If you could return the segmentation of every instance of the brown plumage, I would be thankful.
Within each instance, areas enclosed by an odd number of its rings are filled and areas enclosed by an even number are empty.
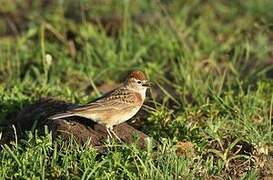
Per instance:
[[[56,119],[68,117],[73,116],[78,116],[87,118],[93,121],[106,126],[108,132],[111,138],[112,137],[110,131],[118,138],[113,131],[113,126],[121,123],[126,121],[135,115],[139,110],[143,104],[148,84],[144,74],[140,71],[133,71],[128,77],[126,81],[119,87],[113,90],[94,101],[82,106],[80,106],[67,112],[55,115],[50,117],[50,119]]]

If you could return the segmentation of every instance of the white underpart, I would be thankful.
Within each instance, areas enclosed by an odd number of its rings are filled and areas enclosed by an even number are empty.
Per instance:
[[[146,87],[142,87],[140,91],[138,92],[141,94],[143,101],[146,95],[146,92],[147,88]]]

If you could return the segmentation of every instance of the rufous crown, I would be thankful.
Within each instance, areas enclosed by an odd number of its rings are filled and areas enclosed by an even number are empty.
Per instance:
[[[134,78],[138,80],[146,80],[146,78],[143,72],[142,72],[138,70],[133,70],[135,71],[132,71],[128,77],[130,80],[130,78]]]

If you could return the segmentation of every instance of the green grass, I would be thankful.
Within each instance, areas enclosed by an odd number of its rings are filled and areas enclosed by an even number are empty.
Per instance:
[[[125,75],[132,69],[142,69],[155,85],[146,101],[155,107],[155,111],[149,110],[149,115],[141,130],[161,143],[157,145],[151,143],[146,149],[142,150],[133,145],[106,144],[109,151],[105,154],[100,154],[94,149],[78,145],[72,141],[68,144],[53,141],[49,131],[45,136],[39,136],[34,132],[26,132],[28,138],[14,142],[11,146],[4,145],[0,151],[0,179],[18,178],[25,179],[53,178],[98,179],[201,179],[213,177],[226,178],[239,177],[243,179],[254,179],[273,175],[273,133],[272,129],[273,83],[272,79],[273,69],[273,32],[273,4],[271,0],[207,1],[198,0],[186,1],[125,1],[114,0],[110,1],[50,1],[43,3],[36,1],[29,5],[24,0],[11,3],[4,1],[0,8],[0,123],[7,122],[23,107],[41,97],[50,96],[82,104],[97,97],[98,93],[92,89],[103,84],[122,81]],[[120,17],[124,17],[123,26],[117,23],[111,32],[101,24],[94,23],[95,19],[104,18],[114,21]],[[190,155],[180,155],[176,152],[181,150],[176,144],[183,141],[193,143],[195,152]],[[69,47],[70,39],[74,42],[76,49],[75,55]],[[47,60],[47,53],[53,57],[51,62]],[[158,88],[164,93],[158,95]],[[254,150],[250,151],[246,148],[251,146]]]

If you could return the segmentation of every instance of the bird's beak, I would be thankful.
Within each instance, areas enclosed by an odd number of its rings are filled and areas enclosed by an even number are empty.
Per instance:
[[[149,88],[152,86],[152,83],[148,81],[144,83],[143,86]]]

